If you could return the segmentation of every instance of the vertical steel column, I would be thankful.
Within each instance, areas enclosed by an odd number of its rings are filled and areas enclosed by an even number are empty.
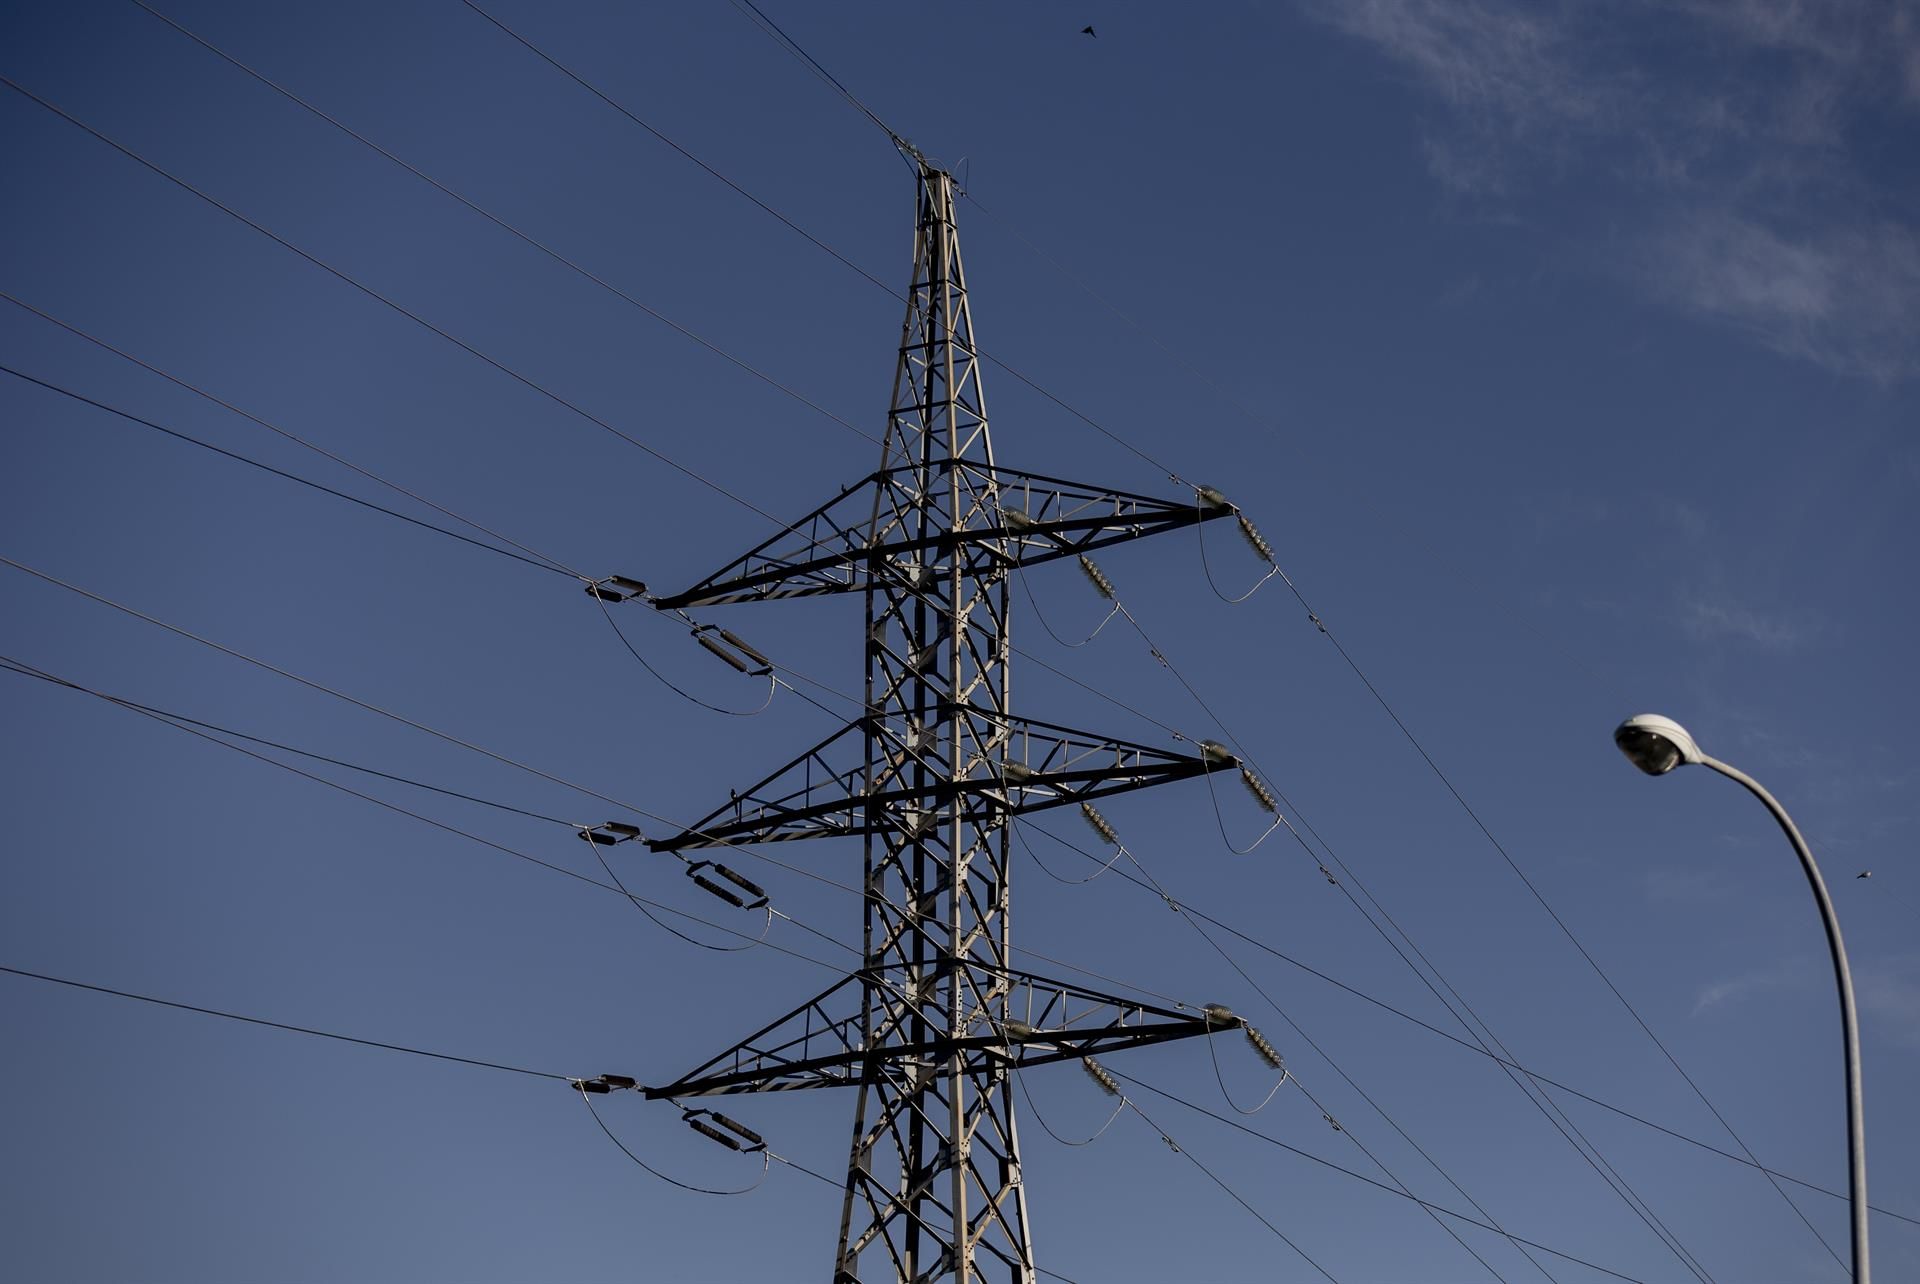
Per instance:
[[[941,1057],[869,1061],[862,1078],[846,1183],[836,1284],[877,1284],[878,1279],[1031,1282],[1035,1275],[1013,1118],[1012,1085],[1005,1068],[973,1066],[952,1041],[999,1028],[1008,1013],[1008,839],[1001,813],[966,801],[958,782],[1001,779],[1008,746],[1004,723],[969,717],[969,710],[1007,714],[1008,592],[1001,539],[957,539],[957,535],[1001,526],[990,439],[954,219],[952,178],[921,160],[914,263],[869,544],[906,537],[921,549],[873,567],[866,593],[866,788],[869,796],[901,782],[935,803],[875,816],[866,842],[863,1033],[868,1048],[889,1042],[946,1047]]]

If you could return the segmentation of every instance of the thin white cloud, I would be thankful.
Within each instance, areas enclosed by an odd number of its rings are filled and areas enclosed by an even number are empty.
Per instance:
[[[1676,306],[1744,328],[1771,349],[1845,373],[1887,382],[1914,373],[1920,354],[1920,236],[1893,222],[1834,224],[1792,237],[1749,217],[1725,210],[1693,210],[1680,215],[1654,242],[1647,280],[1649,287]]]
[[[1722,870],[1710,868],[1685,867],[1681,868],[1656,868],[1644,874],[1644,889],[1649,901],[1657,905],[1691,908],[1723,905],[1735,891],[1735,880]]]
[[[1454,193],[1510,203],[1551,185],[1577,165],[1582,183],[1612,182],[1633,199],[1616,202],[1617,271],[1678,310],[1741,330],[1776,352],[1843,374],[1885,382],[1920,375],[1920,228],[1900,216],[1848,142],[1866,127],[1909,134],[1920,115],[1920,0],[1568,0],[1546,5],[1518,0],[1301,0],[1321,21],[1370,45],[1449,110],[1429,126],[1422,150],[1435,179]]]
[[[1878,961],[1860,969],[1857,981],[1858,1000],[1863,1013],[1863,1031],[1907,1048],[1920,1048],[1920,956],[1908,955]]]
[[[1691,1014],[1696,1016],[1723,1004],[1743,1000],[1753,995],[1782,987],[1788,984],[1788,977],[1780,968],[1753,971],[1740,976],[1709,983],[1699,991]]]
[[[1820,630],[1815,623],[1783,615],[1766,613],[1726,597],[1692,599],[1682,604],[1682,628],[1694,641],[1711,642],[1729,638],[1770,651],[1784,653],[1799,649],[1818,637]]]

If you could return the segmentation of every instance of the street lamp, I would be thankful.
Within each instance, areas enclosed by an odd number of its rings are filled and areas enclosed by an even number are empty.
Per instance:
[[[1741,784],[1767,807],[1792,844],[1805,871],[1821,913],[1834,966],[1842,1013],[1848,1114],[1849,1175],[1853,1277],[1857,1284],[1870,1284],[1864,1127],[1857,1017],[1851,977],[1839,924],[1829,894],[1810,850],[1785,809],[1759,783],[1745,773],[1702,752],[1688,732],[1672,719],[1644,713],[1624,721],[1613,734],[1617,746],[1634,765],[1651,776],[1664,775],[1680,765],[1701,764]]]

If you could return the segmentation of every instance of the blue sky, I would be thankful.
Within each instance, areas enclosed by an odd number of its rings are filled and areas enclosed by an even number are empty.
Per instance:
[[[1920,10],[1908,3],[1461,3],[762,7],[897,131],[964,177],[961,231],[980,342],[1059,401],[991,367],[986,392],[1002,463],[1136,491],[1224,490],[1258,524],[1293,582],[1475,813],[1742,1138],[1771,1168],[1845,1189],[1837,1016],[1820,927],[1790,850],[1735,787],[1698,771],[1650,781],[1609,743],[1619,718],[1646,709],[1677,716],[1800,819],[1833,884],[1861,995],[1874,1202],[1920,1218],[1920,767],[1912,551],[1920,546]],[[166,15],[708,344],[701,344],[488,222],[129,3],[6,6],[0,74],[555,395],[529,387],[8,90],[0,92],[0,290],[540,554],[664,588],[692,582],[874,468],[900,317],[897,302],[458,4],[156,5]],[[834,979],[830,969],[764,948],[717,954],[677,941],[614,896],[69,690],[2,672],[0,965],[554,1074],[686,1071]],[[830,1269],[839,1197],[776,1163],[753,1195],[687,1195],[642,1172],[609,1143],[564,1084],[217,1021],[2,975],[8,1259],[21,1277],[52,1280],[813,1279]],[[1465,1039],[1437,997],[1353,905],[1363,885],[1520,1063],[1620,1109],[1730,1151],[1738,1149],[1277,579],[1236,607],[1210,590],[1195,539],[1169,535],[1099,557],[1170,670],[1123,620],[1078,650],[1060,646],[1017,594],[1016,701],[1027,716],[1172,746],[1171,732],[1240,741],[1289,802],[1285,831],[1229,780],[1155,790],[1102,809],[1172,895],[1291,959]],[[514,562],[243,465],[1,374],[0,555],[416,721],[673,821],[689,823],[838,724],[778,688],[763,714],[728,718],[681,699],[631,657],[563,573]],[[1298,1077],[1247,1125],[1516,1235],[1644,1280],[1695,1277],[1489,1060],[1279,958],[1213,930],[1239,972],[1158,898],[1110,874],[1084,885],[1016,854],[1018,945],[1188,1002],[1228,1002],[1274,1039]],[[519,3],[484,6],[670,139],[883,282],[905,284],[914,192],[886,138],[734,7]],[[634,816],[0,566],[0,652],[84,686],[569,822]],[[1312,1270],[1070,1065],[1033,1071],[1023,1150],[1042,1265],[1076,1280],[1309,1278]],[[1541,1279],[1499,1236],[1455,1223],[1479,1261],[1411,1203],[1141,1090],[1154,1123],[1340,1281]],[[1753,1170],[1574,1097],[1554,1099],[1706,1274],[1717,1281],[1840,1280],[1844,1272]],[[429,522],[436,514],[21,308],[0,301],[0,365]],[[827,688],[858,689],[858,604],[790,602],[706,613]],[[1147,1049],[1111,1067],[1235,1120],[1272,1085],[1243,1043]],[[332,768],[310,769],[590,877],[605,877],[564,827]],[[647,1103],[602,1103],[606,1122],[639,1157],[686,1182],[745,1185],[758,1173]],[[635,650],[682,689],[736,712],[758,707],[766,683],[740,678],[639,606],[613,608]],[[854,1103],[827,1093],[736,1102],[781,1155],[837,1178]],[[846,942],[858,937],[858,903],[832,885],[752,861],[784,914]],[[609,853],[635,892],[756,932],[744,919],[632,845]],[[1071,566],[1032,573],[1048,626],[1076,642],[1105,605]],[[1920,1225],[1875,1218],[1883,1278],[1920,1276]],[[1204,551],[1229,596],[1263,566],[1223,523]],[[772,854],[834,881],[853,877],[857,851],[794,845]],[[1845,1256],[1845,1202],[1788,1185],[1805,1216]],[[834,946],[776,919],[768,943],[831,962]],[[589,414],[746,502],[731,500],[591,422]],[[1047,868],[1083,875],[1082,858],[1033,836]],[[1554,1279],[1611,1277],[1541,1254]]]

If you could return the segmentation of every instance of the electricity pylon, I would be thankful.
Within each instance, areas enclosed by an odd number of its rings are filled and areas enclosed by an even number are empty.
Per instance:
[[[1173,1011],[1025,973],[1009,963],[1009,829],[1018,815],[1077,803],[1100,826],[1092,799],[1239,765],[1224,749],[1208,744],[1190,756],[1015,717],[1009,703],[1009,577],[1020,568],[1067,557],[1083,558],[1091,550],[1232,514],[1232,507],[1210,490],[1178,503],[1000,468],[994,459],[955,223],[953,179],[913,153],[919,176],[914,265],[880,470],[696,585],[652,604],[666,610],[807,595],[857,592],[865,597],[866,706],[860,718],[681,833],[647,841],[657,852],[860,835],[865,845],[863,966],[857,971],[674,1082],[643,1089],[656,1100],[847,1085],[858,1092],[834,1284],[1036,1279],[1010,1079],[1014,1070],[1238,1026],[1225,1010]]]

